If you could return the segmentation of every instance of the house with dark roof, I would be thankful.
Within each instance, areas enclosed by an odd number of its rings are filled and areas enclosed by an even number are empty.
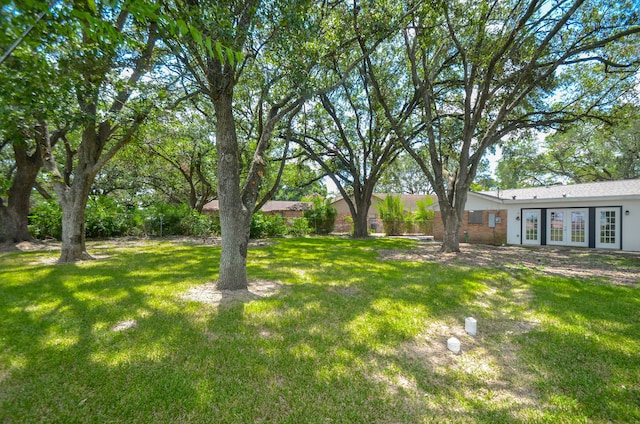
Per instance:
[[[640,179],[567,185],[556,185],[469,193],[459,240],[464,241],[495,244],[542,245],[566,246],[633,251],[640,251]],[[436,212],[434,226],[434,236],[437,241],[443,238],[442,224],[437,203],[433,205]]]
[[[286,218],[297,218],[302,217],[305,211],[311,209],[312,205],[312,202],[294,201],[269,201],[259,210],[266,214],[278,214]],[[213,200],[204,205],[203,209],[203,213],[208,214],[219,214],[219,200]]]

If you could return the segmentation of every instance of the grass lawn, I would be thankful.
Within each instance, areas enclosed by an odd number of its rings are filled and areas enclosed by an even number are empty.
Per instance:
[[[277,239],[267,245],[250,249],[248,271],[252,279],[279,283],[275,293],[233,300],[224,292],[216,305],[186,298],[190,291],[216,279],[220,247],[149,241],[137,246],[90,248],[101,260],[68,265],[52,265],[59,252],[7,253],[0,255],[0,423],[47,422],[214,423],[409,423],[432,422],[640,422],[640,293],[637,286],[613,286],[599,279],[581,279],[547,275],[525,266],[477,267],[421,261],[382,260],[378,251],[416,249],[416,242],[404,239],[353,240],[338,238]],[[475,338],[464,333],[464,320],[468,315],[478,319],[478,334]],[[446,351],[446,339],[455,335],[463,342],[461,355]]]

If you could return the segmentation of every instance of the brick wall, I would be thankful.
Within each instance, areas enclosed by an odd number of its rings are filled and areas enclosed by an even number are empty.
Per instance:
[[[482,213],[482,223],[474,224],[469,224],[469,212],[465,210],[459,236],[460,242],[465,242],[465,232],[467,232],[470,243],[492,244],[499,245],[506,243],[507,237],[507,210],[483,210]],[[433,232],[435,240],[442,241],[444,237],[444,231],[440,212],[436,210],[435,215]],[[496,220],[495,228],[489,227],[489,214],[495,214]]]

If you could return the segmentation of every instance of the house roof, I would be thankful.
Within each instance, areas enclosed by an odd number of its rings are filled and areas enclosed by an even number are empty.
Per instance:
[[[268,201],[260,210],[263,212],[295,211],[303,211],[307,210],[311,208],[311,202],[293,201]],[[213,200],[204,205],[203,210],[205,212],[213,212],[219,210],[219,200]]]
[[[547,200],[551,201],[556,200],[601,199],[626,197],[627,198],[640,198],[640,179],[633,179],[631,180],[608,181],[568,185],[556,185],[494,191],[477,192],[475,194],[488,197],[508,203],[523,201],[540,200]]]
[[[311,209],[312,205],[312,202],[292,201],[268,201],[260,210],[264,212],[289,211],[303,211]]]

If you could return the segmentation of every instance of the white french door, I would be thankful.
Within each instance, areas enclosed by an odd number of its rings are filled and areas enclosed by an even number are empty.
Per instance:
[[[620,249],[620,208],[596,208],[596,248],[601,248]]]
[[[524,227],[522,230],[523,235],[522,240],[523,244],[533,244],[538,245],[542,243],[540,238],[541,234],[541,211],[538,209],[535,210],[523,210],[522,214],[524,222]]]
[[[547,212],[547,244],[554,245],[581,246],[588,247],[588,209],[549,209]]]

